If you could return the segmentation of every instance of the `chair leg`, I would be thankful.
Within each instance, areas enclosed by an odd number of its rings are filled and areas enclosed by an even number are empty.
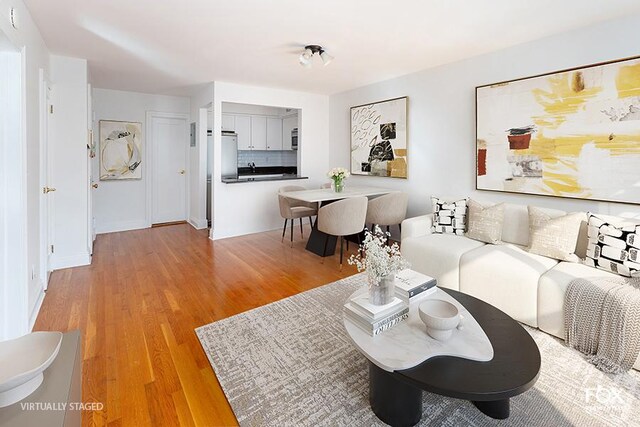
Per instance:
[[[324,264],[324,261],[326,256],[326,252],[328,244],[329,236],[327,235],[325,235],[325,239],[324,248],[322,254],[322,258],[321,263]]]
[[[398,225],[400,233],[402,232],[402,230],[401,223],[399,224]]]
[[[293,247],[293,232],[294,224],[295,220],[293,219],[291,220],[290,229],[290,239],[291,241],[290,246]]]
[[[343,264],[343,249],[344,237],[342,236],[340,236],[340,270],[342,270]]]
[[[286,231],[287,224],[288,220],[286,219],[285,218],[284,225],[282,235],[281,243],[282,242],[283,242]]]
[[[304,238],[303,231],[303,218],[301,218],[303,217],[299,218],[300,224],[301,238]]]
[[[311,216],[307,218],[309,218],[310,227],[313,228],[313,221]]]

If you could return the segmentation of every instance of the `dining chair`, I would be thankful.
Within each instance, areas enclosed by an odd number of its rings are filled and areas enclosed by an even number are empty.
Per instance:
[[[285,219],[284,223],[281,242],[282,240],[283,242],[286,231],[288,221],[291,220],[290,231],[291,246],[293,246],[293,231],[295,219],[299,219],[300,223],[301,237],[304,238],[302,218],[308,217],[311,226],[313,227],[312,216],[318,215],[318,207],[317,203],[313,203],[301,201],[285,197],[282,193],[307,190],[305,187],[293,185],[280,187],[278,193],[280,214]]]
[[[370,200],[369,199],[366,218],[366,224],[372,224],[372,231],[376,224],[382,227],[386,226],[386,231],[389,232],[391,225],[398,225],[401,232],[401,223],[406,217],[408,201],[408,194],[403,192],[392,192]]]
[[[343,249],[344,237],[362,232],[364,228],[367,210],[368,198],[363,196],[344,199],[325,205],[318,210],[318,217],[317,224],[318,230],[328,235],[340,237],[340,268],[342,268],[343,260]],[[325,254],[329,239],[327,235],[325,242],[323,254]]]

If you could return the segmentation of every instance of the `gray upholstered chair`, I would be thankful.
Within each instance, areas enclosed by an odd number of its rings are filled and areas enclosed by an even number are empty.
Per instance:
[[[303,186],[290,185],[282,187],[278,190],[279,206],[281,216],[285,219],[283,228],[282,241],[284,240],[288,220],[291,220],[291,247],[293,244],[293,231],[295,219],[300,219],[300,225],[301,235],[303,238],[303,228],[302,219],[308,216],[311,227],[313,225],[311,217],[317,215],[318,211],[318,207],[317,203],[310,203],[288,198],[282,195],[281,193],[306,190]]]
[[[344,236],[354,235],[363,231],[365,224],[368,200],[366,197],[354,197],[341,200],[325,205],[319,209],[317,224],[318,230],[326,234],[340,237],[340,266],[342,269]],[[323,253],[326,253],[326,247],[329,239],[327,237],[325,244]]]
[[[370,200],[369,199],[366,219],[366,223],[374,225],[385,226],[388,233],[391,225],[397,225],[401,228],[402,221],[406,218],[408,199],[408,194],[403,192],[393,192]]]
[[[332,188],[332,183],[330,182],[328,183],[324,183],[319,187],[322,189],[328,189]]]

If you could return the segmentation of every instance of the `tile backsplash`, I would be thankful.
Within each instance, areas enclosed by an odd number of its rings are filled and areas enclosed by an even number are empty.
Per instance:
[[[297,166],[297,151],[285,150],[287,151],[257,150],[238,150],[238,167],[246,167],[248,163],[255,163],[256,167],[273,166]]]

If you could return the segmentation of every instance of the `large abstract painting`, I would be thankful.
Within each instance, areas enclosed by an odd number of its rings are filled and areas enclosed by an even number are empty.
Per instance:
[[[476,88],[477,116],[477,189],[628,203],[640,204],[640,57],[590,66]]]
[[[142,160],[141,148],[142,138],[141,123],[117,121],[102,120],[99,122],[100,140],[100,180],[115,180],[138,179],[142,178],[141,166]]]
[[[407,134],[406,130],[407,112],[407,97],[368,104],[351,108],[351,173],[357,175],[382,176],[386,177],[407,178]]]

